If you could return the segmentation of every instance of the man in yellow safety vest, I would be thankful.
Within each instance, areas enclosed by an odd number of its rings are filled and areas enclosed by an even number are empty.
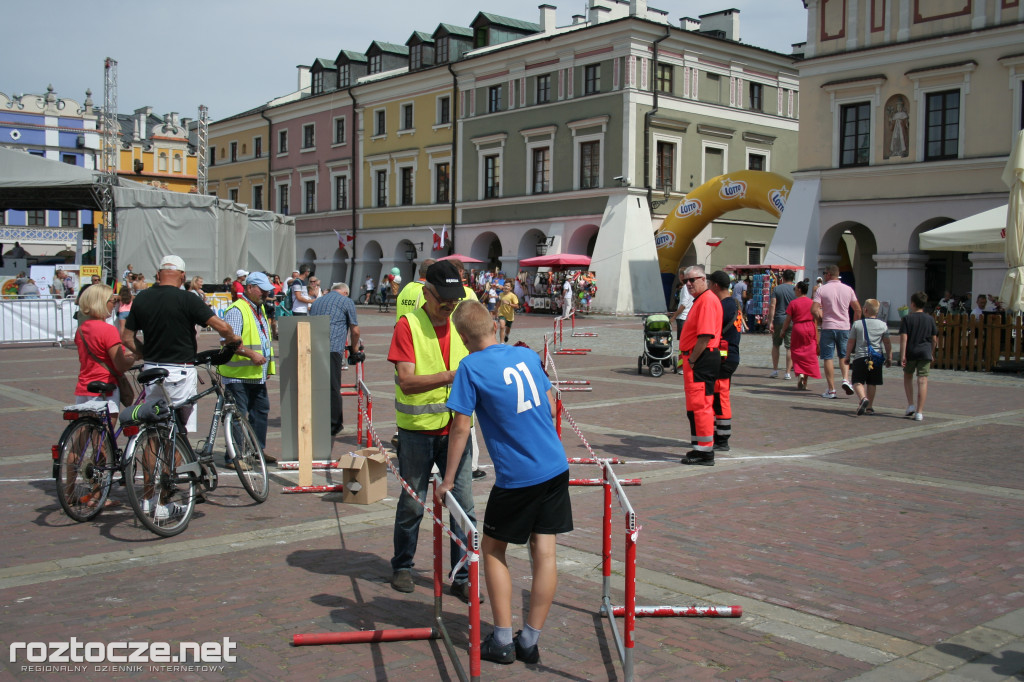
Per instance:
[[[465,294],[458,270],[448,261],[440,261],[427,268],[423,286],[424,304],[403,315],[396,324],[387,359],[395,365],[395,402],[398,431],[398,457],[400,474],[421,500],[428,500],[428,485],[434,464],[442,472],[446,471],[449,429],[452,416],[445,404],[459,363],[469,354],[449,317]],[[396,510],[391,586],[399,592],[412,592],[414,588],[412,570],[420,524],[425,508],[403,488]],[[468,444],[451,490],[456,500],[475,525],[470,456]],[[469,599],[468,566],[462,565],[456,575],[450,592],[466,603]],[[451,565],[457,565],[463,552],[453,541],[451,545]],[[456,523],[451,526],[464,538]]]

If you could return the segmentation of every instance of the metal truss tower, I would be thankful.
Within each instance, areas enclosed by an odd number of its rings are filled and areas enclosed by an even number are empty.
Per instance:
[[[117,232],[115,222],[113,187],[117,185],[117,173],[120,149],[120,130],[117,113],[118,109],[117,98],[118,79],[117,74],[117,61],[108,57],[104,63],[104,103],[102,115],[102,157],[100,184],[94,191],[97,193],[103,216],[101,225],[97,226],[95,233],[95,252],[97,256],[97,263],[108,281],[115,281],[116,277],[113,247],[117,240]]]
[[[209,122],[208,107],[199,104],[198,113],[197,140],[197,191],[199,195],[204,195],[208,194],[208,131]]]

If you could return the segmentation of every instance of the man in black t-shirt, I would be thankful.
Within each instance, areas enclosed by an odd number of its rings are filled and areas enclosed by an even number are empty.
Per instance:
[[[904,387],[908,403],[905,416],[918,421],[923,421],[923,409],[927,395],[927,380],[937,341],[937,326],[933,317],[922,311],[928,300],[926,292],[917,292],[911,295],[910,304],[911,312],[901,320],[899,332],[900,339],[901,361],[904,372]],[[917,376],[918,400],[914,402],[914,376],[916,370]]]
[[[739,309],[737,300],[730,295],[729,285],[731,280],[726,272],[719,270],[707,276],[708,289],[721,301],[723,311],[721,339],[719,349],[721,360],[718,377],[714,386],[713,408],[715,415],[714,451],[727,451],[731,449],[729,445],[732,418],[730,394],[731,390],[731,377],[738,365],[740,358],[739,353],[740,333],[735,324]]]
[[[791,269],[785,269],[782,276],[782,283],[776,285],[772,291],[769,315],[769,331],[772,335],[772,345],[771,356],[774,369],[768,378],[778,378],[780,348],[784,343],[786,350],[785,379],[790,379],[793,366],[790,348],[791,342],[791,330],[787,329],[784,335],[782,331],[788,305],[796,298],[796,294],[794,285],[795,271]]]
[[[226,343],[241,343],[241,338],[198,297],[181,288],[185,281],[185,264],[179,256],[167,255],[160,262],[155,285],[141,292],[136,296],[122,332],[122,341],[133,353],[144,358],[144,369],[163,367],[170,372],[163,385],[169,403],[175,404],[196,394],[197,374],[192,364],[197,351],[196,326],[209,327],[220,333]],[[190,408],[186,426],[188,432],[196,432],[196,415]],[[142,341],[137,336],[138,332],[143,332]]]

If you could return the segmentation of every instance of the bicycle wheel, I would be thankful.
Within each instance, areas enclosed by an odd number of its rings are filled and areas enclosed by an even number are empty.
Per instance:
[[[262,503],[267,499],[269,491],[269,482],[266,470],[266,461],[257,437],[248,420],[232,410],[225,414],[225,433],[227,448],[242,484],[250,496],[257,502]]]
[[[187,527],[192,515],[196,499],[199,467],[191,450],[178,433],[172,444],[169,427],[161,425],[151,425],[143,428],[133,439],[126,451],[125,476],[129,500],[137,516],[144,526],[155,534],[165,537],[177,535]]]
[[[98,419],[83,418],[74,421],[67,427],[61,437],[57,481],[57,496],[62,508],[69,517],[78,522],[90,521],[102,510],[109,493],[112,472],[108,467],[113,458],[114,448],[110,437]]]

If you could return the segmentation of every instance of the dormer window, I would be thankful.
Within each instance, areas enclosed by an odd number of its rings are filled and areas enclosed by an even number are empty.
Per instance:
[[[345,64],[339,67],[338,83],[340,87],[349,87],[351,84],[351,68],[349,64]]]
[[[414,70],[422,68],[423,62],[423,44],[412,45],[410,49],[410,68]]]
[[[448,36],[441,37],[438,37],[436,41],[436,54],[435,59],[438,64],[449,63],[449,58],[450,40]]]
[[[324,74],[322,70],[317,70],[312,75],[312,88],[311,92],[315,95],[324,92]]]
[[[369,57],[369,70],[370,74],[376,74],[382,72],[383,60],[382,54],[379,53]]]

